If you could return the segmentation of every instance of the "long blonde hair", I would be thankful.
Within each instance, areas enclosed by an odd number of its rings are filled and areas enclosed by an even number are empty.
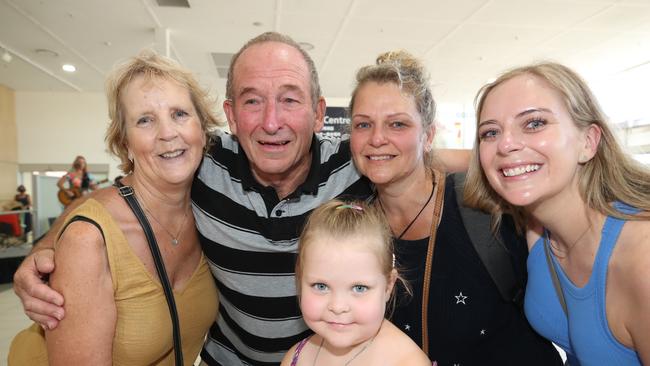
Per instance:
[[[552,62],[543,62],[512,69],[504,73],[493,82],[482,87],[476,95],[476,110],[477,126],[487,97],[497,86],[515,77],[528,74],[542,79],[559,92],[576,127],[583,130],[593,124],[601,128],[602,134],[595,156],[578,170],[579,180],[579,192],[588,206],[606,215],[628,219],[649,219],[649,215],[638,215],[634,216],[620,212],[612,206],[613,202],[620,201],[646,212],[650,212],[650,170],[634,160],[631,156],[625,153],[616,138],[597,100],[584,80],[575,72],[566,66]],[[525,226],[525,215],[522,208],[511,205],[497,194],[490,185],[480,165],[479,154],[479,137],[477,132],[464,191],[465,203],[491,213],[496,221],[503,212],[513,214],[519,227]]]

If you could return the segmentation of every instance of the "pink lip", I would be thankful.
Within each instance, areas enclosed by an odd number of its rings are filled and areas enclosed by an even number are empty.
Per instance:
[[[331,322],[327,321],[329,322],[326,322],[329,326],[339,330],[343,329],[352,325],[354,323],[347,323]]]

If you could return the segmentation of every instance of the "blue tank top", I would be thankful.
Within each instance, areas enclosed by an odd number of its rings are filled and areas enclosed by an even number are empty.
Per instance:
[[[539,334],[552,341],[565,350],[571,366],[612,365],[642,365],[636,351],[621,344],[611,333],[606,316],[605,301],[605,287],[609,260],[625,221],[609,216],[603,226],[600,244],[595,258],[591,275],[586,285],[581,288],[574,285],[564,272],[553,255],[552,259],[567,303],[568,319],[563,311],[554,288],[544,252],[544,242],[541,237],[531,249],[527,262],[529,276],[525,296],[525,313],[530,323]],[[639,210],[618,203],[616,207],[620,212],[634,213]]]

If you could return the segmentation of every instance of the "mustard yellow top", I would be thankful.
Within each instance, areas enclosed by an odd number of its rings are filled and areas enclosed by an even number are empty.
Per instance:
[[[162,287],[155,276],[149,273],[127,242],[125,236],[104,206],[94,199],[89,199],[68,216],[63,227],[75,216],[82,216],[93,220],[101,227],[105,239],[112,279],[117,313],[116,329],[113,341],[113,365],[135,366],[140,365],[174,365],[172,326],[168,308]],[[183,290],[174,292],[181,330],[184,365],[192,366],[201,349],[205,334],[216,318],[218,307],[218,297],[216,287],[204,256],[202,255],[198,266]],[[34,324],[29,328],[20,332],[13,340],[8,357],[8,365],[48,365],[44,334],[40,326]]]

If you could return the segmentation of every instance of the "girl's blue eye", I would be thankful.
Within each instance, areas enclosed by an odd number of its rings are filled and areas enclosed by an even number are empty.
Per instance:
[[[480,140],[484,140],[493,138],[497,136],[498,132],[498,131],[494,129],[489,129],[491,130],[487,130],[480,132],[479,136]]]
[[[362,285],[356,285],[351,289],[356,293],[363,293],[367,291],[368,290],[368,286]]]
[[[316,283],[312,285],[313,288],[318,291],[326,291],[328,289],[327,285],[326,285],[322,283]]]

